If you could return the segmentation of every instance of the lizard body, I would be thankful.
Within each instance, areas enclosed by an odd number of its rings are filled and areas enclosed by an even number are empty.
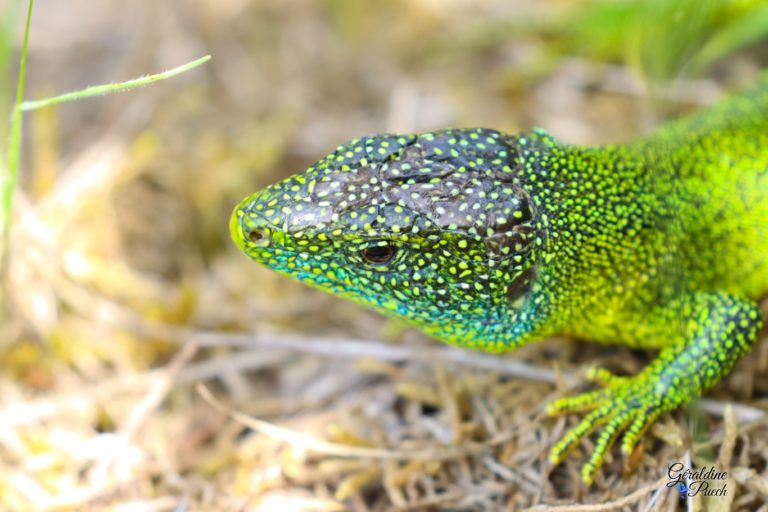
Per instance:
[[[756,302],[768,292],[768,80],[759,86],[629,144],[598,147],[565,145],[541,130],[515,135],[484,129],[452,129],[417,135],[388,134],[352,140],[305,171],[247,197],[235,208],[230,226],[233,239],[249,257],[279,272],[388,314],[402,317],[434,337],[461,346],[499,352],[554,334],[660,350],[658,357],[635,377],[616,377],[601,369],[588,375],[603,386],[599,390],[555,401],[547,408],[551,414],[591,411],[551,449],[550,459],[557,464],[581,438],[600,428],[595,448],[582,471],[583,480],[590,483],[609,448],[622,432],[621,450],[628,455],[659,414],[685,404],[719,381],[756,339],[764,318]]]

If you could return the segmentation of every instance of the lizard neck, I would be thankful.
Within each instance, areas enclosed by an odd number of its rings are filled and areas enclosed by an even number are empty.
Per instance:
[[[580,335],[589,333],[592,338],[609,340],[617,336],[612,325],[617,322],[598,309],[608,310],[605,305],[628,300],[635,282],[655,264],[654,253],[661,243],[657,229],[661,211],[659,198],[650,183],[653,173],[648,172],[647,163],[642,152],[627,146],[586,147],[562,144],[540,129],[529,135],[517,136],[522,182],[534,205],[541,242],[534,252],[533,264],[536,270],[536,284],[529,299],[517,313],[521,315],[532,314],[536,316],[536,337],[560,333]],[[597,319],[600,326],[590,325],[590,318]],[[518,321],[517,315],[510,315],[512,322]]]

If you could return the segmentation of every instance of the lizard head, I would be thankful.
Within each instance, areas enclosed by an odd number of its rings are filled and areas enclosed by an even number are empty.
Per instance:
[[[536,212],[521,184],[515,140],[496,131],[481,129],[458,129],[415,135],[382,135],[352,140],[305,171],[274,184],[244,199],[234,210],[230,225],[233,239],[250,258],[281,273],[346,298],[401,317],[444,341],[494,350],[492,331],[500,325],[509,325],[509,319],[527,298],[535,280],[534,249],[537,244]]]

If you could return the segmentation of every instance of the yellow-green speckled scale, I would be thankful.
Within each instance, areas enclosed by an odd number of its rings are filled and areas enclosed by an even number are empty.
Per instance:
[[[598,429],[595,447],[581,474],[590,483],[614,441],[622,434],[621,451],[629,455],[646,430],[661,413],[685,404],[719,381],[755,340],[764,319],[756,301],[768,293],[768,80],[755,88],[626,146],[586,147],[563,144],[539,129],[527,134],[508,134],[486,129],[452,129],[417,135],[387,134],[352,140],[305,171],[249,196],[235,208],[230,226],[234,240],[249,257],[279,272],[338,295],[403,318],[442,341],[488,351],[503,351],[555,334],[661,350],[657,358],[637,376],[618,377],[598,368],[588,375],[602,386],[599,390],[549,403],[550,414],[589,411],[588,415],[553,447],[549,458],[557,464],[583,437]]]

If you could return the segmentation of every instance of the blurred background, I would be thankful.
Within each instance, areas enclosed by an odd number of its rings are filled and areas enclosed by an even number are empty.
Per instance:
[[[359,1],[355,0],[66,0],[37,0],[32,18],[25,98],[32,99],[165,70],[210,53],[213,60],[181,76],[134,91],[59,105],[25,114],[21,170],[15,203],[0,339],[0,510],[364,510],[415,509],[490,510],[579,501],[578,456],[551,473],[545,464],[548,446],[567,423],[543,418],[541,404],[556,390],[551,383],[521,378],[510,370],[481,368],[487,359],[457,361],[454,353],[395,322],[285,279],[248,261],[229,240],[228,219],[234,204],[259,188],[305,168],[347,139],[385,131],[413,132],[448,127],[484,126],[514,132],[541,126],[563,141],[584,144],[621,143],[756,81],[768,61],[768,8],[764,1],[430,0]],[[603,501],[621,496],[657,477],[657,470],[724,426],[721,419],[699,413],[693,427],[682,413],[666,419],[624,482],[617,459],[592,491]],[[648,359],[644,353],[551,340],[498,360],[520,361],[534,368],[575,370],[600,358],[624,371],[637,371]],[[6,120],[15,89],[26,2],[5,0],[0,48],[0,91]],[[768,346],[764,340],[719,391],[722,398],[766,407]],[[390,458],[308,448],[296,433],[342,446],[387,448],[398,453],[433,449],[435,459]],[[244,426],[212,408],[193,388],[201,381],[227,406],[287,429],[266,436],[264,424]],[[765,474],[766,424],[761,424],[738,462]],[[742,485],[740,502],[747,508],[762,502],[755,483]],[[693,452],[700,462],[717,455],[707,446]],[[472,443],[486,448],[470,453],[460,449]]]

